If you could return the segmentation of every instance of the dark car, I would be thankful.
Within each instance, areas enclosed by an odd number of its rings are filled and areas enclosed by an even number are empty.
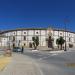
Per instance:
[[[14,47],[13,50],[13,52],[21,52],[23,50],[19,47]]]

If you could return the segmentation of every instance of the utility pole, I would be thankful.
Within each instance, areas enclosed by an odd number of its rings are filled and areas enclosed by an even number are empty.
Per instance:
[[[66,44],[67,40],[66,42],[66,21],[64,22],[65,26],[65,47],[64,51],[67,51]]]
[[[66,40],[67,35],[66,37],[67,27],[66,26],[69,21],[66,17],[64,20],[65,30],[64,29],[65,33],[65,47],[64,51],[67,51],[67,38]]]

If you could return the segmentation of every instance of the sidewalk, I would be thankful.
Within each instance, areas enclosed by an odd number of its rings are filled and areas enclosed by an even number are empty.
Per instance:
[[[7,65],[8,64],[10,63],[11,59],[11,57],[6,57],[2,55],[0,55],[0,71],[4,71],[3,70]]]
[[[0,75],[41,75],[40,72],[39,68],[37,66],[34,62],[35,61],[33,61],[26,56],[19,53],[13,53],[12,60],[11,58],[11,63],[2,71]]]

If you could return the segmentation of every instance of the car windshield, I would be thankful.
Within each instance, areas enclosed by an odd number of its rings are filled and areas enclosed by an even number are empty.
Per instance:
[[[21,49],[19,47],[15,47],[14,49]]]

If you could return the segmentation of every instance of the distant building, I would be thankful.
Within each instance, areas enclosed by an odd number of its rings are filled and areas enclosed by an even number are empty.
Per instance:
[[[66,40],[67,44],[66,42],[68,48],[70,44],[74,46],[72,47],[75,47],[75,32],[68,31],[64,32],[66,31],[60,29],[59,31],[59,29],[45,28],[23,28],[21,29],[16,29],[12,30],[2,31],[0,34],[4,36],[6,36],[6,39],[5,37],[1,38],[0,43],[0,47],[9,47],[7,46],[13,47],[17,46],[22,47],[22,46],[27,47],[29,47],[30,43],[33,43],[32,38],[34,36],[38,36],[39,38],[39,47],[46,47],[44,46],[48,47],[48,44],[46,39],[50,36],[51,36],[52,40],[53,38],[52,44],[54,48],[57,48],[56,39],[58,39],[61,35],[65,40],[65,33],[66,35]]]
[[[7,47],[7,38],[8,40],[7,36],[3,35],[2,34],[1,32],[0,37],[0,48],[5,47]]]

